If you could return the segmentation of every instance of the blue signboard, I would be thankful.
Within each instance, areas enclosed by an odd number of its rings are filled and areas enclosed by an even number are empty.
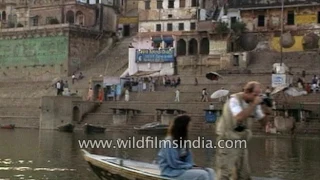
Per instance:
[[[144,49],[136,50],[136,62],[174,62],[174,50],[173,48],[171,49]]]

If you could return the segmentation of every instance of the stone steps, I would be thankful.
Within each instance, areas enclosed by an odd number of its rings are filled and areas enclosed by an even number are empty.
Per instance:
[[[120,102],[118,101],[114,103],[113,102],[107,103],[103,103],[100,107],[97,113],[112,113],[111,107],[114,108],[129,108],[138,109],[142,111],[142,113],[147,113],[154,114],[156,113],[156,109],[165,108],[179,109],[187,111],[188,114],[200,114],[204,113],[203,109],[207,109],[208,108],[210,103],[209,102],[195,103],[196,102],[188,103],[184,103],[183,105],[175,103],[157,102],[148,102],[148,103],[140,101]],[[221,104],[217,103],[214,104],[214,105],[216,109],[217,109],[221,108]]]

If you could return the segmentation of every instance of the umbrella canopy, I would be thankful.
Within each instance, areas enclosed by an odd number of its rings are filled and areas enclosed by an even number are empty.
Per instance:
[[[229,90],[218,90],[214,92],[210,97],[211,99],[215,99],[226,96],[229,94]]]
[[[290,96],[300,96],[305,95],[308,93],[305,91],[299,91],[297,88],[291,87],[286,90],[284,92]]]
[[[221,78],[223,77],[219,74],[215,72],[210,72],[206,74],[206,78],[213,81],[215,80],[219,80],[217,79]]]
[[[285,90],[289,87],[287,86],[278,86],[280,87],[276,87],[271,93],[271,95],[273,95]]]

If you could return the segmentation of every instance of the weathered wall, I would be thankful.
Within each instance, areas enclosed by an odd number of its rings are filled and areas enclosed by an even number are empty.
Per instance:
[[[92,27],[95,23],[96,7],[95,5],[90,5],[82,3],[79,3],[75,1],[51,2],[52,1],[43,2],[45,3],[36,1],[31,7],[30,10],[30,17],[39,16],[38,23],[38,25],[43,25],[48,24],[47,18],[57,18],[60,23],[65,23],[67,19],[67,14],[69,11],[73,13],[74,20],[74,24],[81,24],[84,26]],[[83,19],[78,17],[82,16],[84,18]],[[30,22],[31,27],[32,26],[32,22]]]
[[[56,5],[55,6],[47,7],[48,6],[40,7],[35,7],[30,10],[30,15],[31,17],[36,16],[38,15],[39,17],[38,21],[38,25],[43,25],[48,24],[47,19],[47,18],[51,17],[53,18],[57,18],[59,22],[62,22],[61,9],[62,8]],[[29,26],[33,26],[33,24],[34,23],[30,22]]]
[[[281,6],[281,1],[277,0],[256,0],[252,1],[236,0],[229,0],[228,3],[229,7],[240,8],[260,7],[264,7]],[[291,0],[289,1],[284,1],[284,5],[293,5],[306,4],[310,4],[320,2],[316,0],[307,0],[309,1],[303,0]]]
[[[41,100],[41,104],[40,123],[40,129],[55,129],[59,126],[68,123],[72,123],[73,104],[72,102],[77,100],[81,100],[81,98],[79,97],[56,96],[51,97],[49,96],[43,96]]]
[[[101,38],[96,38],[99,36],[99,32],[75,27],[75,26],[64,24],[62,25],[51,25],[28,28],[18,28],[2,30],[2,36],[0,36],[0,66],[1,64],[0,70],[3,74],[4,79],[44,80],[51,80],[54,78],[62,76],[70,75],[80,67],[83,67],[93,62],[94,58],[101,49],[107,42],[108,35],[106,35]]]
[[[289,48],[283,48],[283,52],[289,52],[304,51],[303,44],[303,36],[294,36],[294,40],[295,42],[293,46]],[[271,40],[272,49],[273,49],[279,52],[281,51],[280,41],[280,37],[273,37]]]
[[[210,55],[217,55],[222,54],[227,52],[228,44],[229,43],[225,40],[211,40],[209,41],[210,43]]]
[[[174,8],[168,8],[168,1],[163,1],[162,4],[163,9],[157,9],[157,2],[156,0],[152,0],[151,2],[150,0],[150,9],[145,9],[145,2],[143,1],[139,1],[139,7],[138,5],[139,13],[139,19],[140,23],[139,25],[139,29],[144,29],[144,31],[155,31],[155,24],[161,24],[162,28],[162,31],[166,31],[167,25],[167,23],[172,23],[173,25],[173,31],[178,31],[178,24],[180,23],[184,23],[184,30],[189,32],[190,28],[190,22],[196,22],[196,7],[191,7],[191,1],[186,0],[185,3],[185,7],[180,7],[180,1],[174,1]],[[165,21],[166,23],[161,22],[161,21]],[[158,21],[159,23],[155,22]]]
[[[275,30],[280,30],[281,28],[281,10],[280,8],[278,9],[272,9],[256,11],[252,10],[245,10],[241,11],[241,18],[243,22],[247,25],[247,29],[250,31]],[[320,9],[320,7],[301,7],[297,8],[290,8],[284,9],[284,28],[289,30],[293,30],[301,28],[310,28],[317,24],[318,19],[318,15],[317,14]],[[294,14],[294,24],[292,25],[288,25],[287,18],[288,20],[288,12],[293,10]],[[265,24],[266,25],[258,27],[258,19],[259,15],[263,15],[265,16],[264,20]]]
[[[170,23],[172,24],[172,31],[180,31],[179,28],[179,24],[182,23],[184,24],[184,31],[191,31],[191,23],[195,23],[198,21],[194,20],[168,20],[164,22],[153,22],[155,21],[147,22],[140,22],[139,24],[139,28],[144,30],[145,31],[156,32],[156,25],[159,24],[161,25],[161,31],[168,31],[167,28],[167,24]]]
[[[63,64],[67,60],[68,56],[68,37],[64,35],[60,36],[31,38],[21,39],[0,39],[0,65],[4,67],[9,66],[18,66],[22,65],[26,66],[41,65],[46,65]]]
[[[180,76],[181,74],[188,75],[203,75],[207,73],[207,72],[216,71],[221,69],[220,64],[221,66],[220,57],[221,56],[209,55],[200,55],[198,56],[181,56],[177,57],[177,64],[178,72],[177,72]]]
[[[102,6],[102,10],[103,22],[102,20],[103,30],[114,32],[118,31],[117,30],[117,15],[114,9],[108,6]]]
[[[69,35],[69,59],[68,74],[70,75],[79,68],[84,66],[90,62],[90,60],[94,59],[94,58],[100,50],[100,43],[101,42],[96,39],[97,35],[93,35],[75,32],[70,32]]]

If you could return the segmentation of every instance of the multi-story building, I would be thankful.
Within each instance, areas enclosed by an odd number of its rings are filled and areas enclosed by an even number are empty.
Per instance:
[[[288,41],[289,43],[283,44],[284,48],[283,51],[300,51],[306,48],[314,48],[318,46],[318,42],[320,31],[318,30],[320,26],[320,0],[299,0],[283,1],[283,7],[282,5],[282,1],[271,0],[267,1],[263,0],[251,1],[246,1],[238,0],[236,1],[229,1],[228,8],[228,14],[231,19],[231,24],[237,20],[240,20],[246,24],[247,31],[251,32],[257,32],[262,33],[269,38],[273,49],[280,51],[280,34],[282,27],[284,33],[290,32],[294,40]],[[230,10],[237,13],[232,15]]]
[[[186,56],[191,56],[195,58],[199,58],[199,54],[207,55],[209,54],[210,38],[208,34],[203,34],[198,31],[198,23],[202,16],[206,16],[205,7],[213,7],[213,0],[148,0],[146,1],[139,1],[139,31],[133,43],[134,48],[131,47],[129,61],[129,75],[139,71],[144,71],[157,72],[157,75],[169,75],[174,74],[174,68],[179,65],[179,58],[181,59]]]
[[[0,12],[1,28],[27,27],[48,25],[53,24],[65,24],[65,23],[77,25],[83,27],[102,31],[117,32],[117,20],[119,16],[124,8],[125,4],[121,4],[119,0],[57,0],[59,1],[41,0],[30,1],[24,0],[0,0]],[[127,5],[131,12],[134,11],[130,4]]]

